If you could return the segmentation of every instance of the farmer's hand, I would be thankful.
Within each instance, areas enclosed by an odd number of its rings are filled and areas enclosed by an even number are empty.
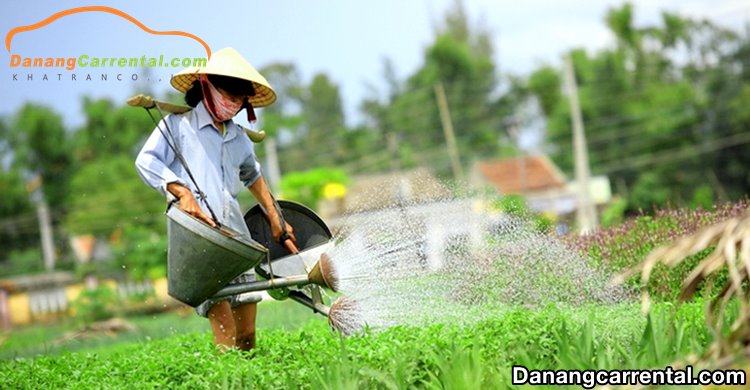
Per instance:
[[[178,183],[174,182],[167,185],[167,190],[179,199],[179,205],[180,209],[197,218],[203,221],[212,227],[216,227],[216,223],[208,216],[201,209],[194,197],[191,190]]]
[[[271,227],[271,232],[273,237],[276,242],[280,242],[282,245],[286,245],[285,242],[281,242],[282,237],[283,233],[281,223],[281,218],[276,217],[270,225]],[[286,229],[286,233],[288,238],[292,243],[296,245],[296,237],[294,234],[294,229],[290,224],[286,223],[285,225]]]

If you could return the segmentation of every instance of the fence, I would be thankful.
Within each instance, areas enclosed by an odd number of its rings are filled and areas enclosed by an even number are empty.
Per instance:
[[[148,295],[154,296],[157,303],[176,303],[167,293],[167,281],[165,277],[153,281],[147,278],[143,281],[121,280],[108,279],[100,280],[89,278],[84,282],[76,281],[70,276],[62,274],[34,277],[27,277],[3,281],[0,285],[0,326],[4,329],[32,323],[56,321],[75,314],[73,303],[83,291],[102,285],[107,286],[117,293],[118,298],[125,300],[132,298],[138,299]]]

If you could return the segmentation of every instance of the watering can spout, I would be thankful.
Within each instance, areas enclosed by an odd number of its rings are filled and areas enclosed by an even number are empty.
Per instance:
[[[343,296],[335,300],[330,306],[328,314],[328,321],[331,329],[336,330],[345,335],[350,335],[354,333],[365,324],[362,318],[357,315],[357,313],[361,312],[357,301],[349,297]]]
[[[320,257],[319,261],[315,264],[308,274],[309,281],[315,284],[329,289],[335,292],[337,291],[337,287],[338,281],[335,274],[335,270],[329,257],[324,252]]]

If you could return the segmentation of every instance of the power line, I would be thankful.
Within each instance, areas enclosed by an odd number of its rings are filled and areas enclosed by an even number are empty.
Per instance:
[[[628,116],[617,115],[615,116],[599,117],[587,120],[587,125],[594,131],[599,128],[605,128],[602,126],[596,126],[601,122],[621,122],[630,120]],[[415,122],[409,119],[404,120],[400,123],[387,120],[382,124],[386,125],[378,130],[381,132],[390,129],[407,128]],[[412,118],[418,118],[427,113],[434,114],[435,110],[425,103],[421,108],[416,111],[413,108],[410,112]],[[467,114],[465,110],[456,109],[456,117],[459,121],[468,115],[472,118],[484,116],[481,113],[472,115]],[[404,92],[401,96],[416,95],[426,94],[428,88],[424,87],[411,91]],[[306,137],[300,138],[308,142],[316,142],[328,135],[320,133],[314,138]],[[291,163],[300,163],[305,157],[301,155],[288,156]],[[626,100],[621,93],[612,98],[611,102],[621,103]],[[412,131],[398,131],[402,134],[413,134],[416,138],[420,132]],[[629,93],[640,96],[644,93],[640,91],[627,91],[626,94]],[[591,143],[599,142],[598,137],[592,137]],[[471,88],[463,88],[464,94],[471,91]],[[384,107],[393,103],[393,100],[385,102]],[[660,114],[654,113],[642,116],[657,116]],[[689,105],[685,105],[686,113],[689,113]],[[486,96],[484,88],[482,90],[482,96]],[[606,140],[613,138],[611,136],[603,138]],[[667,83],[667,85],[674,85],[678,82],[673,83]],[[674,112],[678,112],[680,109],[676,108]],[[660,78],[659,82],[664,83]]]
[[[718,151],[730,147],[739,145],[750,142],[750,132],[744,132],[713,141],[688,147],[674,149],[652,153],[644,154],[609,164],[596,170],[603,173],[611,173],[631,169],[639,168],[656,163],[665,163],[698,156],[704,154]]]

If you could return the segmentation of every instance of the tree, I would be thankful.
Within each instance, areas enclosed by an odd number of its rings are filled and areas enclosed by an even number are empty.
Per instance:
[[[0,261],[6,260],[11,251],[25,248],[30,245],[39,245],[38,224],[28,193],[25,188],[25,184],[19,172],[3,168],[0,171],[0,189],[3,199],[0,203]]]
[[[76,169],[70,179],[70,193],[66,200],[69,212],[64,221],[65,229],[72,234],[85,234],[108,235],[125,225],[133,223],[157,229],[163,227],[162,216],[165,202],[154,192],[149,192],[139,178],[133,166],[134,157],[154,127],[153,121],[143,111],[123,104],[117,105],[107,99],[96,100],[84,97],[82,101],[86,118],[84,125],[74,135],[75,145]]]
[[[20,169],[12,169],[12,162],[13,154],[9,138],[10,134],[10,130],[6,124],[4,118],[0,118],[0,154],[7,157],[0,161],[0,189],[2,189],[3,202],[0,202],[0,219],[32,211],[29,195],[25,189],[25,185]],[[11,223],[8,220],[8,227]]]
[[[62,205],[67,194],[67,180],[72,159],[68,134],[65,130],[60,116],[49,108],[33,103],[26,103],[19,110],[14,117],[12,124],[6,131],[6,144],[11,151],[10,163],[11,169],[16,170],[27,182],[40,176],[43,189],[43,196],[53,210],[59,210]]]
[[[266,78],[276,93],[277,97],[276,102],[262,110],[262,119],[263,127],[269,136],[282,138],[284,131],[287,138],[298,136],[299,129],[302,123],[301,103],[303,91],[298,71],[295,65],[291,63],[275,63],[262,68],[260,71]]]
[[[145,138],[155,127],[151,120],[142,110],[124,105],[117,106],[108,99],[101,99],[95,100],[84,96],[82,100],[83,109],[86,115],[86,122],[75,134],[75,153],[77,161],[82,164],[104,157],[124,154],[135,155],[142,145]]]
[[[3,194],[3,201],[0,207],[0,260],[15,260],[13,266],[19,270],[39,270],[41,264],[40,257],[32,248],[38,247],[40,241],[39,222],[31,200],[48,204],[53,224],[65,214],[64,199],[67,193],[67,178],[69,174],[71,160],[68,135],[65,130],[60,116],[47,107],[26,102],[8,122],[3,118],[0,122],[0,148],[3,157],[0,161],[0,189]]]
[[[313,153],[308,152],[305,159],[313,166],[319,166],[327,164],[343,162],[346,152],[343,148],[342,139],[347,130],[346,130],[342,103],[338,86],[325,73],[318,73],[313,78],[310,84],[303,92],[301,97],[302,109],[305,120],[304,125],[305,135],[301,140],[307,150],[317,151]]]
[[[263,69],[269,81],[276,90],[278,98],[277,102],[263,110],[263,124],[269,134],[278,137],[280,148],[280,164],[284,172],[307,169],[314,167],[344,162],[352,157],[350,151],[344,147],[348,131],[345,122],[339,87],[324,73],[315,74],[309,85],[301,84],[296,68],[291,64],[273,64]]]
[[[70,196],[67,201],[69,212],[64,222],[66,230],[72,234],[90,234],[107,236],[126,225],[133,224],[151,228],[156,231],[164,230],[164,213],[166,202],[154,191],[148,190],[138,177],[133,165],[133,158],[126,153],[90,161],[77,170],[71,179],[70,188]]]
[[[498,151],[498,138],[503,118],[499,113],[498,100],[493,95],[499,85],[492,58],[493,46],[489,33],[479,24],[470,22],[462,3],[457,0],[436,29],[436,39],[425,51],[423,65],[403,82],[397,83],[389,81],[385,99],[375,96],[365,101],[361,108],[382,138],[389,133],[396,134],[400,144],[398,156],[402,166],[430,165],[438,169],[438,173],[447,175],[450,171],[450,165],[446,156],[444,137],[434,90],[435,84],[442,83],[446,92],[461,155],[490,156]],[[386,61],[385,66],[385,80],[390,80],[392,72]]]
[[[736,124],[729,124],[742,111],[731,105],[732,98],[741,94],[742,84],[733,70],[740,69],[743,61],[733,61],[731,55],[736,52],[737,40],[735,35],[706,21],[696,21],[663,12],[661,24],[642,27],[634,26],[633,6],[627,4],[610,10],[605,21],[617,39],[615,46],[590,54],[582,50],[571,51],[587,135],[591,167],[594,174],[608,174],[613,183],[621,183],[631,209],[647,209],[666,201],[687,205],[703,203],[712,198],[711,192],[731,192],[734,196],[747,191],[748,186],[742,183],[738,191],[724,189],[737,187],[735,183],[748,182],[746,173],[730,174],[730,181],[725,174],[733,171],[728,165],[738,166],[747,162],[746,152],[741,155],[722,144],[744,130]],[[531,74],[526,85],[528,93],[537,99],[547,120],[547,143],[554,159],[565,171],[571,172],[573,160],[568,102],[560,93],[559,70],[545,65]]]
[[[719,59],[715,62],[700,60],[698,64],[689,68],[687,72],[694,82],[704,87],[703,92],[705,108],[702,114],[701,135],[709,142],[727,146],[706,155],[709,164],[704,165],[705,176],[715,179],[709,181],[718,191],[718,197],[736,199],[743,197],[750,191],[750,176],[747,169],[750,164],[750,157],[747,152],[747,142],[736,142],[732,140],[740,139],[750,127],[750,114],[747,109],[747,103],[750,98],[750,31],[746,30],[742,36],[736,36],[732,33],[724,30],[701,26],[703,45],[693,57],[702,57]]]

